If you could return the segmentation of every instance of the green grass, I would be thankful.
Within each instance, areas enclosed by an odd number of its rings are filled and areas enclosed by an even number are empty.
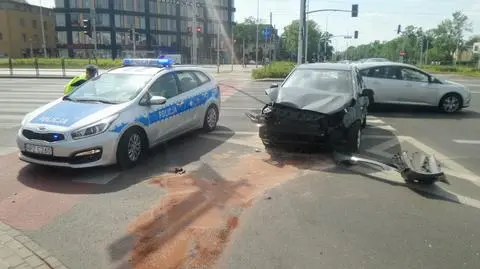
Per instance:
[[[420,68],[426,71],[434,73],[445,73],[463,75],[465,76],[480,77],[480,69],[472,68],[473,67],[457,66],[452,66],[430,65],[422,65],[424,66],[420,66]]]
[[[270,64],[263,66],[263,67],[252,70],[252,77],[255,79],[276,78],[285,78],[291,71],[295,66],[295,62],[279,61],[277,62],[273,62]]]
[[[87,64],[94,64],[103,69],[115,67],[119,66],[122,64],[121,60],[103,59],[94,60],[82,59],[69,59],[64,59],[65,64],[65,68],[70,69],[76,68],[80,69],[84,68]],[[47,68],[58,69],[62,68],[62,58],[37,58],[39,68]],[[35,58],[22,58],[20,59],[12,59],[12,64],[13,68],[35,68]],[[9,62],[7,58],[0,58],[0,68],[9,68]]]

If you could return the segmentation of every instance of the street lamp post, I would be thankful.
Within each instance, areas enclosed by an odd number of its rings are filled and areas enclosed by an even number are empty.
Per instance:
[[[257,16],[256,20],[257,24],[256,25],[256,58],[255,62],[256,64],[256,68],[258,68],[258,61],[259,43],[259,12],[260,0],[257,0]]]
[[[46,46],[45,31],[44,26],[43,11],[42,6],[42,2],[41,0],[39,4],[40,12],[40,20],[42,36],[42,46],[45,59],[46,58],[48,57],[47,52]]]

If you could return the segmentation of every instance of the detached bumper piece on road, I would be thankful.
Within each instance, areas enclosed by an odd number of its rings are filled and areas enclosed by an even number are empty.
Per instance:
[[[275,104],[273,105],[266,105],[260,113],[251,112],[245,114],[253,122],[259,124],[259,135],[262,141],[266,145],[307,145],[330,146],[341,144],[345,139],[345,128],[343,128],[343,111],[330,115],[328,115],[312,111],[298,109]]]
[[[346,155],[338,153],[334,153],[334,158],[336,162],[350,165],[355,164],[364,163],[373,165],[385,171],[395,171],[401,174],[407,183],[429,184],[433,184],[438,181],[442,181],[446,183],[450,183],[445,178],[445,176],[441,169],[440,165],[433,155],[426,155],[422,153],[416,152],[409,156],[407,152],[402,152],[393,156],[393,163],[389,164],[369,158],[362,157],[351,155]]]

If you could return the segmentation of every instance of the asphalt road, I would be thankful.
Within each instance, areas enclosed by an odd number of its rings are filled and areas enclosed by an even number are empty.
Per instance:
[[[0,145],[4,154],[0,158],[0,219],[26,233],[71,268],[173,268],[180,261],[192,266],[198,264],[212,265],[220,252],[219,268],[477,268],[480,263],[480,214],[480,190],[477,185],[477,173],[464,159],[450,158],[450,151],[461,145],[453,144],[451,149],[440,143],[439,129],[428,137],[429,130],[442,122],[457,122],[465,120],[444,119],[429,112],[421,111],[412,116],[409,111],[373,111],[362,142],[362,154],[385,160],[401,149],[416,151],[423,150],[445,155],[443,159],[451,185],[440,183],[433,187],[407,185],[395,174],[376,171],[364,166],[339,167],[332,162],[329,154],[322,152],[312,154],[284,152],[266,153],[257,137],[257,127],[244,116],[244,112],[261,107],[266,100],[263,90],[269,83],[249,82],[240,74],[221,77],[223,101],[218,131],[208,134],[194,133],[174,140],[152,151],[147,161],[131,171],[121,172],[111,168],[76,171],[41,168],[19,162],[16,157],[14,139],[19,121],[24,114],[60,95],[65,80],[29,80],[1,79],[0,84]],[[473,133],[478,124],[475,118],[468,118],[472,126],[463,125],[462,134]],[[171,172],[173,167],[183,167],[185,174],[177,175]],[[445,137],[458,130],[454,127],[445,129]],[[479,108],[474,96],[472,111]],[[475,151],[461,150],[464,155]]]

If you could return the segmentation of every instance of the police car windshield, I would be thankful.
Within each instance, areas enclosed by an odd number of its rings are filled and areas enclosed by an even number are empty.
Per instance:
[[[152,77],[151,75],[133,74],[119,74],[105,73],[86,82],[71,94],[70,94],[66,100],[80,102],[85,102],[92,101],[90,102],[117,103],[121,103],[129,101],[135,98]]]

